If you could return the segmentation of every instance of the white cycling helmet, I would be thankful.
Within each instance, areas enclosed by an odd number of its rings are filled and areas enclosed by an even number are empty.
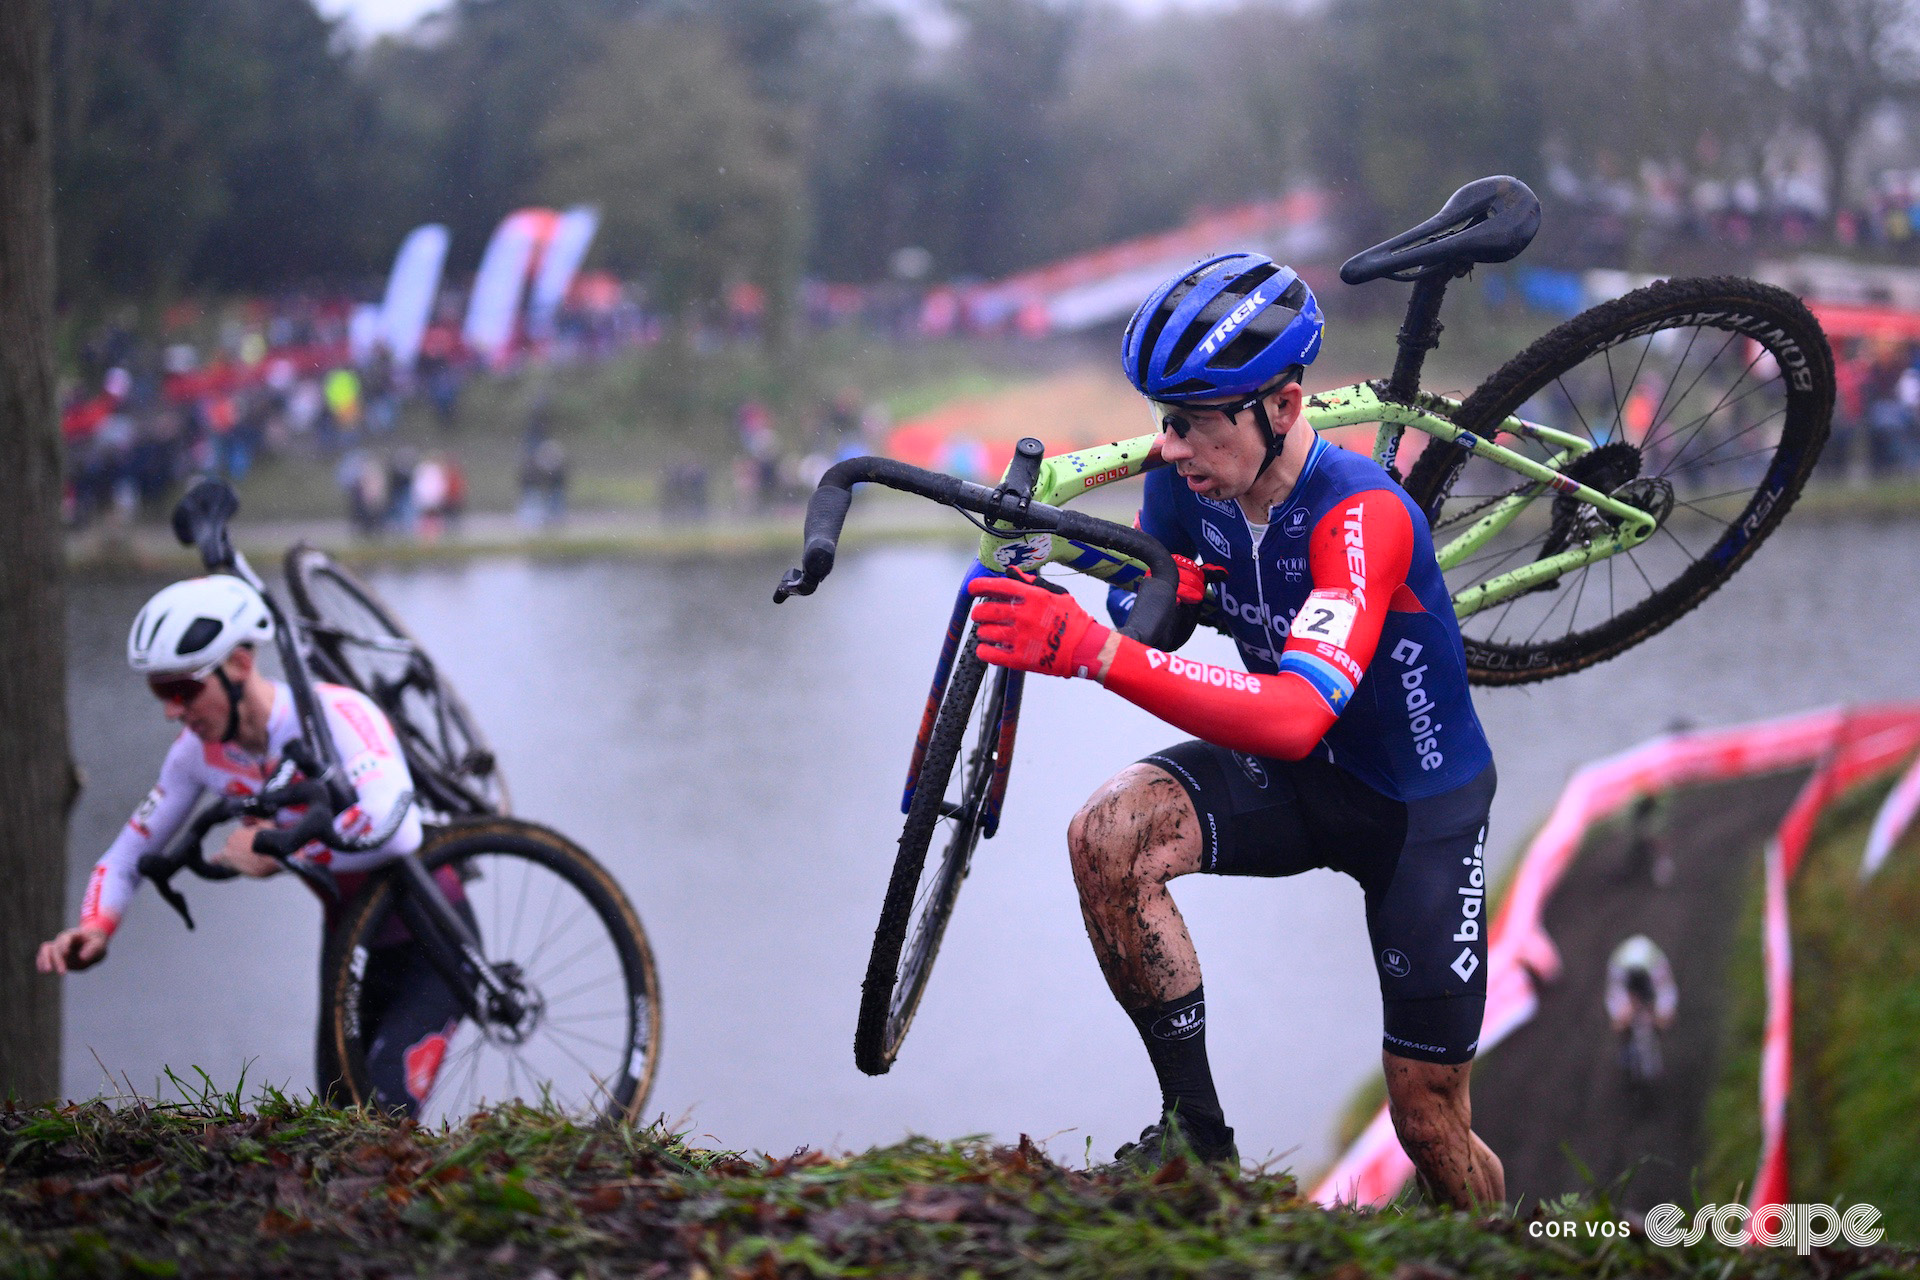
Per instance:
[[[270,641],[274,634],[272,615],[258,592],[244,581],[229,575],[215,575],[176,582],[157,593],[137,614],[128,637],[127,655],[130,668],[143,675],[182,674],[201,678],[214,670],[241,643]]]

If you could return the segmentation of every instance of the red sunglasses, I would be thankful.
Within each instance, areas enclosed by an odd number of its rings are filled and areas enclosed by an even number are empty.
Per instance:
[[[171,677],[167,678],[150,678],[148,682],[151,690],[158,699],[165,703],[177,702],[184,706],[196,699],[207,683],[205,679],[186,677]]]

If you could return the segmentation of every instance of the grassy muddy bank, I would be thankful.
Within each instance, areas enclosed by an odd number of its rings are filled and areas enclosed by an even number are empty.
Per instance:
[[[593,1130],[548,1113],[516,1108],[482,1113],[460,1128],[437,1134],[366,1114],[337,1112],[269,1092],[248,1110],[217,1094],[174,1105],[93,1103],[0,1111],[0,1273],[8,1276],[387,1275],[777,1277],[899,1275],[1116,1277],[1285,1275],[1432,1280],[1450,1276],[1750,1276],[1920,1273],[1920,1255],[1893,1247],[1819,1251],[1805,1259],[1786,1250],[1656,1249],[1602,1201],[1568,1199],[1518,1217],[1464,1215],[1405,1204],[1376,1212],[1326,1211],[1303,1202],[1291,1175],[1260,1171],[1229,1177],[1178,1162],[1153,1175],[1069,1168],[1024,1138],[1017,1147],[921,1140],[844,1156],[804,1150],[780,1158],[696,1149],[661,1129]],[[1554,1240],[1535,1222],[1567,1221],[1572,1235]]]

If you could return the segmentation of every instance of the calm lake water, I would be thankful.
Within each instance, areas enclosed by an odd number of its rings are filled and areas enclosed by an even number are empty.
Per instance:
[[[1077,805],[1107,774],[1182,735],[1085,681],[1032,680],[1002,834],[982,846],[909,1041],[891,1075],[872,1080],[855,1071],[850,1048],[859,981],[898,831],[898,793],[940,633],[967,550],[917,545],[851,553],[816,597],[771,605],[779,560],[604,561],[562,564],[498,560],[370,575],[458,683],[497,747],[520,814],[563,829],[607,864],[637,904],[658,957],[666,1006],[663,1064],[648,1108],[725,1147],[784,1152],[802,1144],[855,1148],[918,1134],[1048,1138],[1056,1156],[1105,1155],[1152,1119],[1158,1096],[1133,1028],[1106,992],[1083,934],[1064,851],[1064,830]],[[1577,765],[1686,720],[1716,725],[1833,702],[1920,697],[1920,595],[1909,586],[1920,524],[1788,524],[1723,591],[1671,630],[1611,664],[1542,685],[1477,695],[1502,775],[1489,849],[1497,864],[1511,857]],[[1312,1168],[1331,1156],[1335,1113],[1378,1062],[1379,1012],[1357,885],[1328,871],[1281,881],[1183,881],[1175,888],[1205,965],[1214,1069],[1243,1153]],[[67,985],[65,1088],[77,1097],[103,1090],[102,1067],[152,1092],[164,1071],[310,1088],[319,910],[302,887],[286,880],[184,885],[201,927],[192,934],[149,892],[132,909],[105,965]],[[88,784],[74,815],[68,900],[77,904],[89,866],[150,785],[172,732],[123,660],[126,625],[158,581],[80,581],[71,592],[74,745]],[[1225,641],[1203,632],[1199,652],[1231,661]]]

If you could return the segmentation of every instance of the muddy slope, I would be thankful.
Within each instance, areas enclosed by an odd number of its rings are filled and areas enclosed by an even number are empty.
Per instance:
[[[1718,1069],[1725,1013],[1724,980],[1739,910],[1766,841],[1791,803],[1806,774],[1798,771],[1686,789],[1672,796],[1660,835],[1672,860],[1672,878],[1662,887],[1646,869],[1629,867],[1631,843],[1624,823],[1611,823],[1591,836],[1546,907],[1545,926],[1562,953],[1564,969],[1557,981],[1542,990],[1537,1016],[1477,1063],[1473,1080],[1475,1128],[1505,1163],[1508,1198],[1533,1200],[1610,1185],[1630,1172],[1623,1202],[1640,1211],[1660,1202],[1691,1203],[1691,1173],[1704,1154],[1703,1111]],[[1620,1068],[1615,1040],[1604,1011],[1605,965],[1615,944],[1634,933],[1645,933],[1668,953],[1680,993],[1676,1023],[1665,1038],[1666,1078],[1649,1094],[1632,1091]]]

